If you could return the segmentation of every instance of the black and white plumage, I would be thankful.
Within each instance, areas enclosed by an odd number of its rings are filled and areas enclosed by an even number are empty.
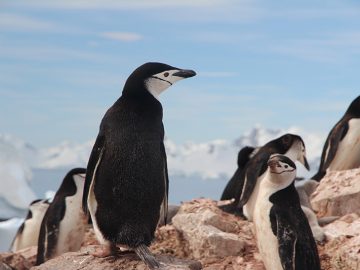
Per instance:
[[[86,169],[82,168],[76,168],[69,171],[64,178],[52,201],[45,214],[41,225],[38,243],[37,264],[38,265],[46,261],[63,253],[71,251],[76,251],[80,249],[83,239],[87,222],[87,218],[83,211],[81,206],[84,186]]]
[[[327,170],[334,171],[351,169],[360,167],[360,96],[358,96],[350,105],[344,115],[336,124],[332,129],[329,134],[324,145],[318,172],[311,178],[315,180],[320,181],[326,173]]]
[[[38,246],[38,241],[41,223],[45,214],[45,213],[49,206],[48,200],[35,200],[29,205],[29,209],[26,218],[22,224],[19,228],[13,241],[10,249],[12,252],[16,252],[19,250],[32,246]]]
[[[296,176],[296,167],[294,162],[289,158],[283,155],[272,155],[267,163],[268,168],[262,181],[259,186],[259,195],[255,204],[254,217],[255,232],[257,240],[257,244],[265,266],[267,270],[320,270],[320,262],[316,244],[306,217],[301,208],[299,197],[294,185],[294,181]]]
[[[242,171],[238,179],[239,183],[237,187],[235,201],[228,205],[220,207],[225,211],[239,215],[245,215],[247,219],[251,221],[254,209],[254,205],[257,197],[259,183],[261,182],[267,167],[267,162],[270,156],[276,153],[285,155],[300,162],[309,170],[309,166],[306,157],[305,144],[300,136],[292,134],[286,134],[269,142],[260,148],[256,153],[247,163],[245,167]]]
[[[92,254],[98,256],[108,256],[118,247],[126,247],[134,250],[141,259],[151,268],[157,267],[158,263],[147,248],[153,239],[155,230],[159,221],[160,211],[167,214],[168,182],[167,160],[163,141],[164,137],[164,129],[162,121],[163,113],[162,106],[158,99],[159,94],[179,80],[194,76],[195,72],[191,70],[184,70],[160,63],[146,63],[135,70],[129,77],[126,82],[121,96],[106,113],[100,125],[100,129],[88,163],[85,188],[84,187],[83,206],[84,210],[90,213],[97,238],[103,246],[103,250]],[[162,214],[164,220],[166,220],[166,214]]]
[[[239,151],[238,156],[237,163],[238,167],[233,175],[227,184],[223,192],[220,200],[230,200],[236,197],[236,191],[237,189],[238,191],[240,182],[239,179],[241,177],[241,173],[244,168],[253,155],[255,155],[256,152],[254,147],[249,146],[245,146]]]

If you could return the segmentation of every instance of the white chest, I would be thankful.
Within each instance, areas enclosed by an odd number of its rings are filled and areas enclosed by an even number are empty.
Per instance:
[[[247,203],[244,205],[243,210],[244,214],[247,218],[249,221],[253,221],[253,217],[255,205],[258,196],[260,184],[265,174],[263,174],[257,179],[255,187]],[[246,182],[245,183],[246,185]]]
[[[258,248],[265,266],[269,270],[283,270],[279,256],[278,249],[278,241],[277,237],[273,233],[271,228],[270,215],[270,210],[273,204],[268,200],[268,196],[260,191],[258,195],[258,199],[256,201],[253,218],[254,218],[255,231],[257,243]]]
[[[81,207],[82,197],[82,192],[78,191],[74,196],[66,197],[66,209],[65,214],[63,219],[60,223],[58,240],[57,247],[57,253],[60,254],[70,251],[76,251],[80,249],[83,239],[85,231],[87,220]]]
[[[349,128],[348,132],[339,145],[335,156],[328,169],[328,170],[333,171],[343,170],[356,168],[360,167],[360,119],[353,119],[349,121]]]

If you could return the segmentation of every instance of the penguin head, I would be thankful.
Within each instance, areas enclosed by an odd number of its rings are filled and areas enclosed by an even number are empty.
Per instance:
[[[304,167],[308,170],[310,169],[306,156],[306,151],[304,142],[300,136],[288,133],[275,140],[276,145],[278,149],[281,149],[278,152],[283,154],[289,157],[294,160],[297,160],[304,165]]]
[[[356,117],[360,117],[360,96],[357,97],[357,98],[353,100],[346,112],[346,114],[351,114],[351,115]]]
[[[174,83],[177,81],[187,78],[195,76],[197,74],[192,70],[180,69],[166,64],[154,62],[149,62],[144,64],[139,67],[130,75],[125,84],[123,92],[123,95],[137,95],[142,94],[144,90],[148,92],[156,98],[164,91]]]
[[[269,171],[272,177],[271,178],[271,182],[272,182],[277,185],[282,185],[280,186],[285,187],[292,183],[295,179],[296,175],[296,166],[294,162],[288,157],[284,155],[277,154],[273,154],[270,158],[267,163]]]
[[[255,149],[254,147],[246,146],[240,150],[238,154],[238,158],[237,163],[239,168],[244,168],[248,161],[253,157]]]
[[[31,214],[30,218],[35,214],[39,212],[40,213],[46,211],[50,204],[48,200],[47,199],[41,200],[40,199],[32,202],[31,203],[29,207],[29,212],[31,212]],[[29,214],[28,213],[28,217],[27,220],[29,218]]]

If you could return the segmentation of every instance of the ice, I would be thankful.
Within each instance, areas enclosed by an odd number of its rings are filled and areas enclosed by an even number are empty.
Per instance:
[[[22,209],[26,209],[31,201],[33,201],[36,197],[34,193],[30,187],[28,182],[31,180],[32,175],[30,167],[27,164],[23,155],[15,143],[12,143],[9,137],[0,136],[0,187],[1,185],[0,194],[0,198],[3,198],[7,203],[16,208]],[[0,209],[0,218],[6,218],[1,214],[2,209]]]

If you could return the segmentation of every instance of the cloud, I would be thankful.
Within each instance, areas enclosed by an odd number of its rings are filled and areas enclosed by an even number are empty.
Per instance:
[[[220,6],[225,0],[199,0],[195,1],[191,0],[175,0],[171,1],[167,0],[151,0],[153,1],[143,0],[128,1],[122,0],[55,0],[50,1],[44,0],[36,0],[30,1],[24,0],[20,0],[15,3],[11,3],[12,6],[22,6],[37,8],[64,9],[120,9],[124,10],[129,9],[139,9],[173,7],[191,7]]]
[[[129,32],[105,32],[101,34],[101,36],[108,39],[120,41],[125,42],[131,42],[138,41],[144,38],[140,34]]]
[[[333,63],[338,62],[350,61],[354,58],[352,57],[360,54],[360,31],[350,31],[346,32],[337,32],[317,34],[318,35],[304,38],[293,39],[289,38],[284,38],[277,40],[269,40],[267,48],[270,52],[282,55],[294,57],[313,62]]]
[[[52,23],[45,21],[36,19],[26,16],[8,13],[0,13],[0,29],[4,30],[13,31],[17,30],[26,31],[50,31],[56,29],[56,26]]]

